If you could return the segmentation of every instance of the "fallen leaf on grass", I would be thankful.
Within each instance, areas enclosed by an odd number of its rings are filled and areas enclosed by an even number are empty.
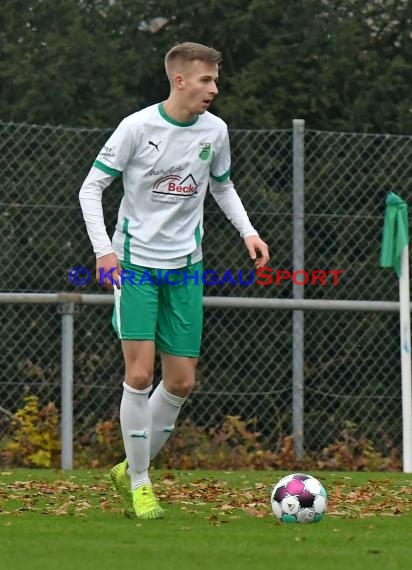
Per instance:
[[[68,502],[66,502],[57,509],[54,513],[57,516],[65,515],[68,514],[68,511],[71,506],[71,504],[68,500]]]
[[[247,507],[242,510],[248,514],[257,518],[262,518],[268,515],[268,513],[264,512],[263,511],[256,508],[251,507]]]
[[[225,504],[217,506],[216,507],[212,507],[213,510],[228,511],[236,509],[237,508],[232,505]]]

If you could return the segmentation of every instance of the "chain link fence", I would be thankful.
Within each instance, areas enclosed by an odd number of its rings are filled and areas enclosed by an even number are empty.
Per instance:
[[[412,191],[412,137],[305,131],[305,270],[343,270],[337,286],[330,274],[325,282],[305,285],[305,299],[398,300],[396,275],[378,268],[385,198],[388,191],[397,192],[408,202]],[[4,292],[61,292],[103,293],[94,281],[77,288],[68,281],[69,269],[81,265],[94,274],[94,258],[79,208],[78,190],[94,158],[111,131],[0,123],[0,160],[3,180],[0,192],[0,223],[2,286]],[[349,422],[383,451],[402,444],[402,422],[398,319],[397,314],[312,311],[305,314],[304,374],[305,378],[304,418],[306,451],[315,453],[338,438]],[[247,420],[255,418],[265,446],[277,451],[283,437],[292,433],[292,312],[206,308],[202,355],[197,374],[197,385],[181,415],[200,426],[216,425],[228,415],[238,415]],[[293,211],[293,130],[231,131],[233,180],[255,226],[271,249],[271,268],[292,271]],[[1,305],[3,333],[0,339],[1,368],[0,377],[0,447],[12,436],[11,415],[22,405],[25,394],[36,394],[43,404],[53,400],[60,407],[61,359],[61,316],[54,305]],[[111,306],[87,306],[76,307],[74,322],[74,435],[77,439],[100,421],[117,417],[123,376],[123,365],[120,346],[111,327]],[[209,196],[205,206],[204,266],[222,276],[228,269],[234,277],[240,269],[246,275],[253,268],[239,236]],[[256,281],[249,285],[218,284],[205,287],[205,296],[293,298],[292,279],[260,287]],[[109,235],[113,232],[122,191],[118,180],[104,193],[103,202]]]

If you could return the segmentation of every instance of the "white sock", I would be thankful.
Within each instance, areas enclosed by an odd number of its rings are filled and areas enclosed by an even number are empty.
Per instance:
[[[152,427],[150,443],[150,459],[155,458],[170,436],[173,430],[175,422],[178,416],[182,406],[186,399],[169,393],[165,388],[162,380],[154,391],[149,400],[152,416]]]
[[[151,408],[150,409],[148,396],[153,386],[151,386],[143,390],[137,390],[123,383],[124,389],[120,407],[120,421],[125,450],[129,468],[128,470],[131,480],[131,488],[132,490],[142,485],[150,483],[148,472],[150,461]]]

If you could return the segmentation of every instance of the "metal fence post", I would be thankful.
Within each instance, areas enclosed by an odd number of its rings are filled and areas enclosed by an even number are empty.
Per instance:
[[[304,129],[305,121],[301,119],[294,119],[293,124],[293,271],[304,270]],[[304,436],[304,312],[300,310],[293,310],[293,437],[294,451],[297,459],[302,460],[305,452],[303,442]],[[293,293],[294,299],[304,299],[304,287],[293,282]]]
[[[61,355],[61,455],[61,469],[73,469],[73,338],[74,302],[66,302],[61,306],[62,320]]]

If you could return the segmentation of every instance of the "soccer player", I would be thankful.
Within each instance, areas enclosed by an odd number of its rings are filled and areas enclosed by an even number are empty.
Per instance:
[[[126,516],[147,519],[163,518],[164,512],[153,491],[148,472],[151,459],[155,457],[170,436],[181,408],[194,385],[202,331],[202,265],[203,207],[207,186],[224,213],[239,232],[256,267],[264,267],[269,260],[268,248],[252,225],[230,178],[230,147],[226,123],[207,110],[217,95],[218,66],[222,58],[216,49],[196,43],[186,42],[174,46],[165,56],[165,70],[170,83],[170,93],[167,100],[133,113],[122,120],[99,153],[80,190],[80,202],[87,229],[96,257],[96,279],[110,289],[114,281],[114,300],[113,325],[122,344],[125,366],[125,374],[119,420],[127,459],[110,470],[113,484],[124,500]],[[106,231],[102,206],[102,193],[116,177],[122,177],[124,193],[112,242]],[[163,378],[149,398],[153,382],[155,349],[160,351]]]

